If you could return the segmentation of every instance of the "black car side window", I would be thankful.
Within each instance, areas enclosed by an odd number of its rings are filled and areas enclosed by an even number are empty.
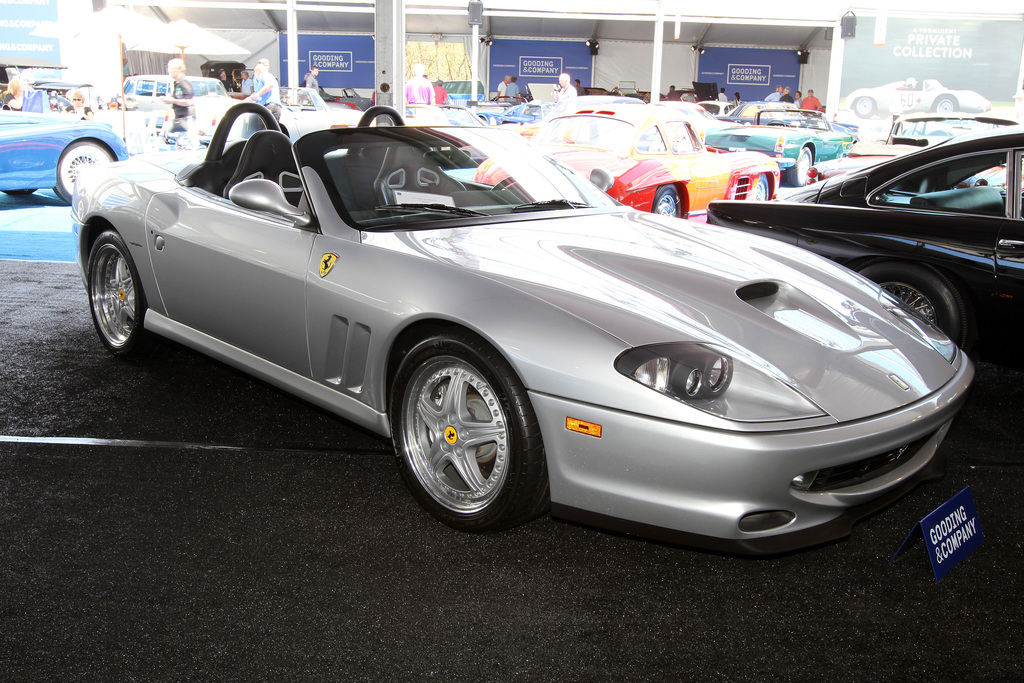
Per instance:
[[[900,179],[893,184],[874,194],[870,201],[872,205],[930,211],[961,213],[994,216],[1006,216],[1006,186],[1007,152],[994,152],[960,157],[928,166]]]

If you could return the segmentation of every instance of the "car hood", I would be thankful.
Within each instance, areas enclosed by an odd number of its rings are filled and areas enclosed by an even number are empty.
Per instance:
[[[943,386],[955,374],[951,364],[879,303],[879,290],[870,282],[820,257],[776,241],[717,227],[633,212],[600,213],[582,212],[576,217],[504,223],[484,228],[413,231],[372,236],[375,243],[411,251],[496,281],[549,304],[616,337],[630,347],[663,342],[699,342],[713,345],[773,374],[840,421],[875,415],[911,403]]]

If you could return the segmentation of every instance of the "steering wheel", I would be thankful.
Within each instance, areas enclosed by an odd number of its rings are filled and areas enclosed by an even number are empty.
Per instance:
[[[255,114],[261,119],[267,129],[281,132],[281,127],[271,111],[265,106],[252,102],[241,102],[232,106],[223,114],[211,139],[205,159],[206,163],[219,161],[222,156],[233,124],[241,116],[248,114]]]
[[[382,116],[387,117],[377,126],[405,126],[404,117],[393,107],[385,105],[374,105],[365,111],[358,122],[358,127],[367,127],[376,119]]]

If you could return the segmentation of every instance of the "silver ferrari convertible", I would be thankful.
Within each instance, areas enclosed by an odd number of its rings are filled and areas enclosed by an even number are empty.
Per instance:
[[[844,537],[855,521],[944,471],[941,443],[973,377],[973,365],[946,337],[873,283],[809,252],[757,236],[633,211],[614,202],[595,185],[503,130],[405,126],[394,109],[372,107],[356,127],[314,131],[292,143],[260,105],[240,103],[223,118],[205,155],[142,157],[81,173],[72,205],[82,273],[99,339],[113,354],[126,358],[145,353],[156,336],[181,342],[394,441],[399,470],[413,495],[435,517],[456,529],[481,532],[510,528],[550,511],[558,518],[688,545],[751,554],[779,553]],[[234,131],[256,129],[247,139],[234,139]]]

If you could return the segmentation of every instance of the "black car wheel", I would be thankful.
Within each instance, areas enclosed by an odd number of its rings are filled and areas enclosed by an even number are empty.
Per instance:
[[[858,272],[878,284],[937,327],[962,349],[969,351],[975,340],[976,333],[967,301],[952,282],[942,273],[929,267],[907,263],[887,261],[870,264]]]
[[[656,214],[677,217],[682,217],[681,204],[679,193],[674,186],[666,185],[659,188],[655,196],[652,206],[651,212]]]
[[[390,416],[398,466],[404,481],[418,501],[436,518],[458,530],[478,532],[496,531],[521,524],[545,512],[549,503],[546,465],[539,425],[526,390],[506,360],[484,341],[465,331],[431,337],[417,344],[403,359],[392,385]]]
[[[141,356],[150,349],[149,339],[143,327],[143,317],[146,306],[137,271],[126,245],[116,232],[108,231],[100,235],[92,247],[88,262],[88,292],[94,325],[103,343],[111,353],[124,358],[135,358]]]

